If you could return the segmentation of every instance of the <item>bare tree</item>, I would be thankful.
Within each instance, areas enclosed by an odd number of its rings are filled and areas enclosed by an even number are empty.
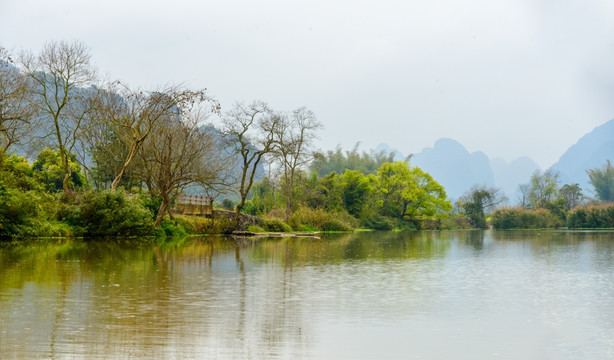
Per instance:
[[[278,125],[275,129],[274,135],[275,143],[273,152],[277,161],[280,162],[283,179],[282,189],[284,193],[286,205],[286,210],[285,214],[287,222],[293,210],[293,200],[292,195],[298,171],[311,160],[312,156],[310,149],[313,141],[316,137],[316,131],[322,128],[322,124],[317,120],[313,112],[304,107],[292,111],[291,115],[280,115],[280,120]]]
[[[31,100],[32,90],[32,84],[29,79],[22,74],[17,67],[13,65],[13,60],[6,49],[0,48],[0,168],[2,167],[3,157],[9,147],[17,143],[23,143],[27,142],[35,126],[36,109],[32,104]]]
[[[112,190],[116,189],[130,164],[154,128],[157,122],[175,114],[191,111],[195,106],[205,102],[209,102],[213,111],[219,111],[219,104],[204,94],[205,90],[191,91],[177,86],[173,86],[153,91],[132,90],[116,81],[108,87],[98,101],[98,115],[102,121],[108,121],[114,126],[108,127],[115,131],[115,138],[125,143],[126,153],[111,185]]]
[[[84,44],[77,42],[68,43],[69,42],[52,42],[45,44],[37,56],[24,51],[21,56],[21,63],[27,75],[35,82],[34,95],[34,102],[41,114],[50,126],[49,133],[44,136],[54,138],[53,145],[60,154],[65,174],[63,181],[63,191],[68,193],[71,174],[70,164],[70,154],[87,128],[89,118],[95,107],[95,97],[98,90],[92,86],[97,78],[95,69],[90,63],[90,52]]]
[[[225,163],[220,155],[220,147],[219,141],[214,134],[203,126],[204,115],[198,111],[184,113],[180,116],[166,116],[155,124],[151,132],[144,142],[139,154],[141,161],[142,174],[151,191],[159,194],[162,200],[155,223],[157,227],[161,224],[163,217],[167,214],[172,217],[171,210],[171,199],[189,185],[194,184],[217,184],[225,170]]]
[[[276,141],[275,137],[276,129],[281,119],[263,102],[255,102],[248,105],[237,103],[226,115],[223,120],[223,131],[226,142],[235,155],[239,156],[241,172],[238,182],[240,199],[236,207],[236,221],[239,222],[241,212],[253,183],[258,166],[265,155],[271,153]]]
[[[526,208],[529,206],[529,196],[531,188],[530,183],[525,183],[527,184],[520,184],[518,187],[518,203],[521,207]]]

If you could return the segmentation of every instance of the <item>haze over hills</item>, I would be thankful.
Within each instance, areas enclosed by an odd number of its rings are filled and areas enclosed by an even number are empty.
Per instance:
[[[501,189],[509,199],[509,204],[516,204],[518,185],[529,182],[532,173],[540,168],[531,158],[524,156],[509,162],[501,158],[490,158],[484,153],[480,151],[469,153],[464,146],[455,140],[447,138],[443,138],[436,141],[432,148],[426,148],[412,156],[410,162],[428,172],[445,188],[449,198],[457,199],[474,185],[485,185],[494,186]],[[564,153],[551,169],[559,173],[559,185],[578,183],[583,190],[584,195],[593,196],[592,190],[586,170],[603,166],[608,159],[614,162],[614,119],[597,127],[581,138]],[[406,158],[400,150],[391,148],[383,142],[377,147],[376,151],[394,152],[396,161]]]
[[[614,119],[600,126],[597,127],[581,138],[562,155],[558,162],[550,168],[560,174],[560,184],[569,184],[578,183],[583,190],[585,195],[593,195],[592,190],[586,170],[601,167],[606,163],[606,160],[614,161]]]
[[[474,185],[485,185],[500,188],[510,200],[510,203],[514,203],[517,188],[519,184],[528,182],[532,173],[540,167],[528,157],[521,157],[509,163],[499,157],[491,159],[484,153],[480,151],[469,153],[464,146],[455,140],[447,138],[443,138],[436,141],[432,148],[426,148],[412,156],[410,162],[428,172],[441,184],[445,187],[448,197],[456,200]],[[395,159],[401,160],[405,157],[399,150],[393,149],[385,144],[380,144],[375,151],[395,152]]]

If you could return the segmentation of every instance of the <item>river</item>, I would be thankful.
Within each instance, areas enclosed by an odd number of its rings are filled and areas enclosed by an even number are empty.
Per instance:
[[[215,237],[189,238],[158,244],[136,239],[107,241],[41,240],[0,244],[0,359],[393,359],[614,359],[614,231],[468,231],[403,233],[375,232],[324,235],[320,238],[269,238],[236,240]]]

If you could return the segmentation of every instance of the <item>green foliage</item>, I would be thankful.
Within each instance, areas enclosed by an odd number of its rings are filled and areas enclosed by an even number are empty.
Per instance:
[[[606,163],[602,168],[598,168],[587,170],[587,174],[589,175],[589,181],[593,186],[598,199],[604,201],[614,201],[614,167],[608,159]]]
[[[614,204],[608,204],[606,205],[598,206],[578,207],[569,212],[567,219],[567,224],[569,228],[614,228]]]
[[[23,157],[15,155],[11,155],[9,156],[5,156],[0,173],[0,181],[3,181],[6,186],[10,188],[18,188],[25,191],[30,190],[43,190],[40,184],[34,177],[34,173],[32,167],[28,161],[28,160]]]
[[[185,228],[178,223],[178,221],[169,219],[164,219],[161,223],[159,227],[155,231],[155,236],[159,238],[174,237],[183,237],[187,236],[187,232]]]
[[[504,201],[506,199],[499,194],[499,189],[485,186],[475,186],[462,196],[458,203],[468,218],[473,227],[479,229],[485,229],[489,227],[486,220],[485,214],[489,212],[497,205]]]
[[[222,207],[227,210],[233,210],[235,206],[235,202],[230,199],[226,198],[222,201]]]
[[[281,220],[277,219],[266,219],[268,220],[263,220],[261,225],[264,230],[268,232],[291,232],[292,228],[287,224]]]
[[[414,223],[429,219],[443,219],[452,208],[451,203],[446,200],[446,194],[444,188],[427,173],[416,167],[411,168],[407,162],[399,161],[394,163],[385,163],[377,170],[377,188],[382,197],[380,201],[384,215],[401,219],[405,218]]]
[[[474,225],[470,222],[470,218],[464,214],[452,214],[446,218],[441,221],[440,228],[442,230],[458,230],[473,229]]]
[[[576,184],[566,184],[561,187],[559,191],[559,197],[564,199],[567,210],[570,210],[581,204],[584,197],[582,193],[582,189],[580,188],[579,184],[575,183]]]
[[[293,229],[298,230],[342,231],[348,231],[353,227],[348,218],[349,215],[345,215],[341,213],[336,213],[328,212],[323,209],[313,209],[306,207],[299,207],[290,218],[289,222]]]
[[[160,207],[162,200],[160,196],[155,196],[148,194],[139,194],[138,198],[142,205],[152,213],[152,218],[154,219],[157,217]]]
[[[32,167],[36,179],[46,187],[47,191],[57,192],[63,190],[64,169],[62,165],[61,155],[56,151],[49,149],[44,149],[38,156]],[[83,189],[86,183],[85,177],[81,173],[81,167],[76,160],[76,155],[70,154],[69,164],[71,171],[71,177],[69,182],[69,186],[75,189]]]
[[[365,175],[370,174],[374,174],[381,165],[387,162],[391,163],[394,162],[394,154],[383,151],[367,153],[363,151],[362,153],[358,151],[359,144],[358,144],[350,151],[343,151],[339,145],[334,151],[330,150],[325,153],[321,152],[316,152],[311,166],[311,170],[317,173],[319,177],[323,177],[333,172],[341,174],[348,170],[358,171]]]
[[[235,225],[232,221],[225,217],[220,217],[213,220],[208,218],[188,216],[175,216],[174,222],[183,227],[188,234],[226,234],[233,231]]]
[[[558,196],[558,175],[550,170],[543,171],[537,170],[532,174],[529,186],[528,201],[530,208],[536,209],[545,207],[545,205],[549,202],[555,201]]]
[[[80,218],[71,220],[84,228],[84,235],[89,236],[105,237],[112,236],[144,236],[151,235],[154,229],[152,213],[136,199],[129,199],[122,190],[116,191],[94,191],[86,194],[80,208]]]
[[[526,209],[518,207],[503,207],[495,210],[492,214],[492,224],[495,229],[530,229],[553,228],[559,227],[563,224],[560,218],[556,216],[550,211],[546,209]]]
[[[369,217],[363,222],[364,226],[370,229],[377,230],[394,230],[396,222],[392,219],[388,217],[378,215],[378,216]]]
[[[9,189],[0,180],[0,237],[13,237],[44,236],[53,235],[53,229],[42,226],[49,217],[46,211],[46,205],[54,200],[50,195],[36,191],[30,190],[24,191],[18,188]]]
[[[247,228],[247,231],[255,233],[261,233],[266,231],[262,228],[262,227],[254,225],[252,225]]]
[[[343,200],[344,207],[348,213],[356,217],[360,217],[367,197],[373,190],[366,176],[359,171],[347,170],[340,178],[341,195]]]

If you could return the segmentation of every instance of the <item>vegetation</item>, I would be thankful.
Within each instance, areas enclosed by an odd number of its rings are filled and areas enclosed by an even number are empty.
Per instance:
[[[559,187],[557,174],[547,171],[534,173],[529,183],[520,186],[522,207],[494,209],[505,201],[494,188],[474,186],[452,207],[444,189],[430,174],[406,161],[394,161],[394,153],[358,151],[358,144],[351,150],[313,151],[313,142],[322,126],[311,110],[302,107],[290,112],[274,110],[264,102],[238,103],[223,114],[219,104],[202,89],[191,90],[179,86],[151,89],[131,89],[118,82],[100,82],[87,49],[82,43],[50,42],[37,54],[25,52],[15,61],[4,49],[0,49],[0,237],[59,236],[103,237],[156,235],[161,237],[209,233],[227,233],[250,226],[255,231],[347,231],[358,228],[379,230],[489,228],[595,227],[611,226],[611,211],[609,206],[582,207],[584,196],[578,184],[565,184]],[[222,197],[221,210],[209,219],[176,215],[173,210],[180,193],[194,190],[208,196],[208,205],[213,207],[215,198]],[[602,201],[612,201],[614,171],[609,161],[603,168],[587,170],[596,193]],[[212,117],[219,118],[219,130],[207,121]],[[267,167],[268,177],[263,177],[263,165]],[[26,159],[14,153],[28,154]]]
[[[606,164],[601,168],[587,170],[590,180],[590,182],[593,186],[598,199],[604,201],[614,201],[614,167],[610,162],[610,160],[607,160]]]

